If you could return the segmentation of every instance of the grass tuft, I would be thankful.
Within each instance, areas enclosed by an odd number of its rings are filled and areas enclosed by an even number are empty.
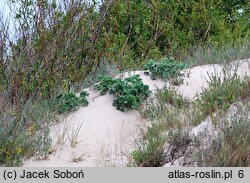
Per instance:
[[[249,77],[246,77],[242,79],[238,77],[235,73],[233,76],[229,76],[225,74],[222,78],[218,76],[211,76],[210,79],[209,83],[209,87],[203,90],[200,96],[194,103],[194,107],[198,109],[199,109],[201,115],[205,117],[209,115],[212,115],[220,110],[225,111],[229,108],[231,104],[239,100],[243,100],[249,97],[250,95],[250,81]]]
[[[49,150],[51,143],[51,139],[49,135],[50,132],[49,127],[49,123],[53,120],[53,116],[49,114],[49,111],[45,109],[46,104],[30,104],[21,110],[8,110],[8,112],[4,112],[0,117],[0,162],[5,166],[18,166],[22,165],[23,159],[33,156],[41,157],[45,158],[48,156]]]
[[[141,129],[142,135],[143,137],[139,140],[136,141],[137,146],[137,150],[132,153],[133,162],[134,166],[145,167],[158,167],[163,165],[165,161],[166,157],[165,148],[166,138],[167,137],[158,132],[161,131],[158,125],[156,124],[152,124],[152,126],[148,127],[146,131],[142,130]]]
[[[200,147],[197,153],[198,155],[195,160],[197,161],[199,166],[227,167],[250,167],[250,126],[249,119],[250,121],[249,110],[249,102],[248,104],[248,108],[240,106],[240,108],[235,111],[235,113],[228,118],[224,119],[221,119],[221,122],[219,126],[219,133],[218,138],[214,139],[208,147]]]

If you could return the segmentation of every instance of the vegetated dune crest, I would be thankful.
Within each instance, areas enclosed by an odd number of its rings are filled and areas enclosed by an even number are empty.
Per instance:
[[[67,116],[60,116],[60,123],[51,128],[52,146],[52,152],[49,157],[43,160],[37,160],[33,158],[24,161],[24,166],[29,167],[89,167],[112,166],[126,166],[129,159],[129,155],[134,149],[134,142],[137,137],[138,139],[139,131],[138,126],[144,126],[149,122],[141,117],[138,111],[132,110],[123,113],[112,106],[114,97],[108,94],[100,96],[99,93],[92,88],[86,88],[90,95],[88,96],[89,104],[87,107],[81,107],[76,111],[71,113]],[[184,77],[183,84],[175,87],[179,93],[191,100],[195,99],[196,95],[200,93],[203,88],[208,86],[209,75],[217,74],[221,75],[224,67],[223,65],[213,64],[194,67],[184,71],[188,74]],[[144,84],[149,85],[150,90],[154,91],[158,88],[162,88],[166,85],[170,85],[171,84],[160,79],[152,80],[150,75],[145,75],[143,71],[124,72],[123,77],[126,77],[130,75],[139,74],[142,79]],[[232,73],[237,66],[237,73],[241,76],[250,75],[250,59],[233,62],[225,68]]]

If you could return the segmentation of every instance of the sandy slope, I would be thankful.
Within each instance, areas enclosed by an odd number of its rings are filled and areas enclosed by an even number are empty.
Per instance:
[[[38,161],[33,158],[29,159],[24,162],[24,165],[29,167],[36,166],[58,167],[63,166],[67,167],[72,166],[85,166],[89,167],[94,166],[125,166],[127,161],[127,155],[134,149],[134,141],[139,135],[138,125],[144,126],[146,123],[145,119],[142,119],[137,111],[120,112],[113,107],[112,104],[114,98],[110,95],[99,96],[99,93],[91,88],[88,88],[89,95],[88,99],[90,103],[88,107],[82,107],[76,111],[71,113],[67,117],[63,116],[60,116],[61,119],[59,124],[52,127],[51,134],[53,141],[53,153],[45,160],[40,160]],[[201,92],[202,88],[207,86],[208,75],[211,75],[217,72],[221,73],[223,66],[215,64],[217,65],[207,65],[195,67],[189,70],[189,76],[184,76],[184,83],[180,86],[176,88],[181,94],[190,99],[194,99],[197,93]],[[151,91],[169,84],[159,79],[155,80],[151,80],[150,76],[146,75],[141,71],[137,71],[135,72],[125,73],[124,76],[127,77],[128,75],[139,74],[143,80],[144,84],[149,85]],[[241,76],[250,75],[250,60],[242,60],[238,62],[234,62],[234,65],[238,65],[238,74]],[[80,128],[77,138],[72,138],[76,132],[78,127]],[[78,143],[74,143],[72,139],[77,139]],[[227,68],[232,72],[233,68]],[[200,132],[203,128],[197,128]]]

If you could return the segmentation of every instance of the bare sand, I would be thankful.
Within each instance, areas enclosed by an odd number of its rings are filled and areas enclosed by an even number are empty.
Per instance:
[[[134,141],[139,135],[139,131],[138,126],[145,126],[147,122],[145,119],[142,119],[138,111],[132,110],[125,112],[118,111],[112,105],[114,97],[108,94],[100,96],[99,93],[91,88],[86,88],[90,95],[88,96],[89,104],[87,107],[80,107],[77,111],[73,112],[66,116],[60,116],[60,120],[59,124],[55,125],[51,128],[52,146],[51,153],[48,158],[41,160],[37,160],[35,157],[25,160],[23,166],[28,167],[92,167],[115,166],[126,166],[129,160],[129,155],[134,149]],[[207,82],[210,76],[215,73],[222,74],[223,66],[224,65],[214,64],[194,67],[190,69],[185,70],[185,72],[189,72],[189,76],[185,76],[183,84],[179,86],[175,87],[178,92],[189,99],[193,100],[202,90],[204,88],[208,86]],[[139,74],[143,80],[144,84],[149,85],[150,90],[154,91],[158,88],[162,88],[166,85],[170,85],[169,83],[159,79],[152,81],[149,75],[145,75],[143,71],[134,71],[130,72],[124,73],[123,77],[126,77],[130,75]],[[237,73],[241,76],[250,75],[250,59],[246,60],[241,60],[232,64],[238,66]],[[202,124],[197,128],[192,130],[192,134],[196,134],[205,128],[208,124],[206,121],[206,124]],[[231,72],[233,71],[233,67],[227,69]]]

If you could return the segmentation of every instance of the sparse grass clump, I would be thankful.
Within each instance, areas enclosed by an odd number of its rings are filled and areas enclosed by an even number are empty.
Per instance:
[[[113,107],[114,105],[118,110],[122,111],[126,111],[130,109],[138,109],[142,103],[143,99],[147,98],[151,93],[151,92],[148,85],[144,85],[139,75],[135,75],[124,79],[125,80],[119,79],[114,79],[108,76],[105,76],[101,77],[101,82],[95,85],[95,89],[96,89],[101,92],[99,93],[102,95],[109,91],[109,93],[114,95],[116,98],[113,103]]]
[[[249,166],[250,155],[249,154],[250,147],[249,130],[249,106],[250,84],[249,77],[240,78],[237,74],[230,75],[224,71],[224,77],[214,76],[210,77],[209,86],[200,94],[199,98],[192,102],[190,102],[179,94],[172,88],[165,88],[157,91],[155,99],[146,103],[141,111],[142,115],[154,123],[156,134],[160,136],[163,134],[168,134],[165,140],[164,147],[157,146],[165,149],[161,155],[164,159],[164,163],[173,162],[182,156],[184,162],[179,165],[185,166],[189,165],[208,166]],[[193,125],[197,125],[209,115],[213,116],[210,118],[218,131],[218,137],[214,136],[211,142],[206,142],[199,136],[193,137],[189,135],[189,131]],[[141,144],[133,157],[136,161],[141,160],[141,162],[149,162],[148,166],[155,166],[154,162],[146,161],[151,160],[148,151],[153,144],[148,138],[143,138],[140,143]],[[248,101],[241,104],[245,107],[247,103],[248,112],[240,113],[236,112],[234,116],[231,116],[229,120],[225,119],[225,115],[230,112],[229,108],[238,101]],[[149,131],[149,127],[144,133],[147,134]],[[136,165],[142,166],[138,162]],[[145,160],[141,157],[147,157]]]
[[[145,104],[143,106],[140,111],[142,116],[149,119],[153,121],[157,120],[164,121],[164,123],[165,129],[171,127],[176,127],[180,124],[179,116],[185,116],[185,114],[189,107],[191,102],[186,98],[179,94],[177,92],[174,88],[170,87],[165,87],[162,89],[158,89],[155,95],[155,98],[150,98],[150,100],[147,100]],[[183,121],[184,117],[182,120]]]
[[[157,91],[156,96],[158,100],[159,101],[169,104],[173,105],[174,106],[179,108],[186,107],[190,104],[189,103],[188,99],[187,99],[180,94],[178,94],[174,88],[170,87],[169,88],[165,87],[162,89],[158,90],[158,93]]]
[[[222,47],[218,47],[209,45],[205,46],[196,46],[190,50],[186,51],[185,52],[181,57],[186,60],[187,63],[193,66],[208,64],[218,64],[216,63],[223,64],[228,64],[233,61],[246,58],[250,58],[250,52],[249,54],[250,44],[249,39],[243,43],[225,45]]]
[[[136,145],[137,149],[131,155],[133,159],[133,166],[148,167],[160,167],[170,162],[171,163],[180,157],[190,153],[189,148],[193,139],[189,135],[188,131],[184,131],[184,130],[180,124],[178,127],[173,126],[168,128],[164,127],[164,121],[160,120],[156,120],[152,125],[148,127],[144,130],[141,130],[142,138],[136,139]],[[174,115],[174,113],[171,114]]]
[[[221,119],[221,123],[220,125],[218,138],[214,139],[209,146],[210,147],[200,148],[198,152],[199,156],[198,160],[199,166],[204,166],[227,167],[250,167],[250,127],[249,104],[248,107],[241,107],[232,115],[228,118],[224,119]]]
[[[174,58],[170,57],[171,58],[167,58],[163,59],[159,62],[153,61],[155,60],[150,60],[144,65],[144,69],[150,71],[152,75],[152,79],[160,78],[163,79],[168,79],[179,76],[181,70],[187,67],[187,65],[183,63],[179,62],[177,62]]]
[[[82,91],[80,94],[80,96],[78,97],[73,93],[71,92],[67,94],[64,95],[62,94],[57,97],[58,105],[58,112],[61,113],[73,111],[77,110],[77,109],[80,105],[85,106],[87,106],[89,102],[88,103],[87,96],[89,95],[86,91]]]
[[[191,139],[187,133],[182,133],[183,127],[187,125],[186,117],[184,112],[189,105],[189,101],[185,98],[179,94],[172,88],[166,87],[157,91],[155,100],[151,101],[147,101],[144,107],[141,111],[142,116],[147,118],[151,121],[152,125],[142,132],[142,138],[136,141],[137,150],[132,153],[132,155],[134,162],[134,166],[145,166],[149,167],[162,166],[167,163],[171,162],[180,157],[180,151],[184,154],[191,141]]]
[[[166,137],[166,136],[161,133],[161,129],[159,125],[155,123],[150,127],[148,127],[146,131],[142,130],[142,138],[136,141],[137,149],[132,154],[133,162],[134,166],[145,167],[158,167],[163,165],[165,161],[166,157],[165,149]]]
[[[174,161],[180,157],[186,155],[185,153],[187,152],[189,146],[191,146],[191,142],[194,140],[189,136],[189,132],[179,127],[178,129],[173,130],[169,130],[168,135],[168,139],[169,157],[169,161]]]
[[[51,143],[51,139],[49,135],[49,120],[53,121],[53,117],[46,108],[45,105],[40,104],[34,105],[29,104],[21,110],[14,110],[8,109],[8,111],[4,111],[0,117],[0,164],[3,164],[5,166],[18,166],[22,165],[23,159],[33,156],[45,158],[48,156],[49,150]]]
[[[194,103],[195,107],[199,109],[203,115],[204,116],[211,115],[215,112],[219,110],[221,110],[226,111],[230,106],[230,105],[238,100],[243,100],[250,96],[250,81],[249,77],[245,77],[244,79],[239,78],[236,74],[232,76],[223,75],[225,77],[221,78],[217,76],[211,76],[210,79],[209,83],[209,87],[203,90],[200,96]]]

